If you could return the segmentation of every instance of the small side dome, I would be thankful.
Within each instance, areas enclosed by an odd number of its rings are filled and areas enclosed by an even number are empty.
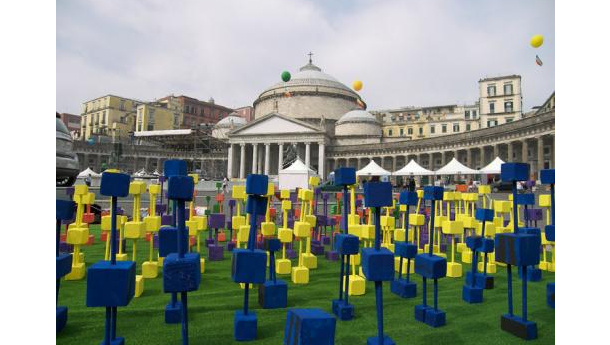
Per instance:
[[[217,122],[214,126],[212,133],[212,137],[219,139],[228,139],[227,133],[246,124],[246,120],[238,115],[234,112]]]
[[[374,123],[379,125],[379,121],[377,120],[375,116],[364,110],[352,110],[342,116],[337,122],[337,124],[345,123],[350,122],[354,123],[361,122],[365,122]]]
[[[335,124],[335,136],[342,137],[381,137],[382,132],[381,127],[381,123],[377,120],[375,116],[364,110],[352,110],[341,117]]]

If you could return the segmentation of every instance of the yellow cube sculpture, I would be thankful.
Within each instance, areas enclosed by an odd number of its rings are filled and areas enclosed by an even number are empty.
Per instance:
[[[292,234],[292,230],[288,228],[280,228],[278,231],[278,239],[283,243],[288,243],[292,242],[293,237]]]
[[[486,222],[485,225],[485,237],[492,238],[494,237],[496,232],[496,228],[494,224],[490,222]],[[482,222],[477,223],[476,234],[481,237],[482,231]]]
[[[290,197],[290,190],[286,189],[284,189],[280,191],[281,200],[282,199],[289,199]]]
[[[144,280],[142,275],[136,275],[135,284],[135,292],[134,297],[140,297],[142,294],[144,290]]]
[[[425,222],[425,216],[422,214],[409,214],[409,225],[416,226],[423,226]]]
[[[153,279],[157,277],[158,275],[158,263],[154,261],[144,261],[142,265],[142,276],[147,279]]]
[[[375,236],[375,226],[371,224],[364,224],[360,226],[361,238],[369,240],[374,240]]]
[[[348,214],[348,224],[358,224],[360,223],[360,219],[358,214]]]
[[[261,232],[263,236],[273,236],[275,233],[275,223],[271,222],[262,222],[261,225]]]
[[[462,277],[463,272],[461,263],[456,262],[447,262],[447,277],[457,278]]]
[[[138,222],[132,221],[128,221],[130,222],[125,223],[124,237],[128,239],[135,239],[144,238],[146,233],[146,226],[144,222],[142,221]]]
[[[478,193],[481,194],[490,194],[491,192],[491,186],[489,185],[479,185],[478,189]]]
[[[472,263],[472,251],[468,248],[467,248],[461,252],[461,256],[462,262],[467,263]]]
[[[478,223],[474,217],[467,216],[463,216],[461,220],[464,228],[472,229],[476,229]]]
[[[394,263],[395,271],[395,272],[399,272],[400,264],[400,257],[396,257],[394,258],[395,264]],[[407,270],[407,259],[403,259],[402,272],[404,274],[406,274]],[[414,273],[414,261],[416,261],[412,259],[411,261],[410,259],[410,269],[409,267],[410,273]]]
[[[102,231],[110,231],[111,229],[111,217],[110,215],[106,215],[101,217],[101,222],[100,227]]]
[[[286,275],[291,274],[291,261],[288,259],[276,259],[276,264],[275,266],[276,274],[281,275]]]
[[[397,242],[401,242],[406,241],[406,233],[405,229],[396,229],[394,232],[394,241]]]
[[[364,278],[358,275],[357,275],[352,274],[344,278],[344,284],[347,283],[345,279],[349,279],[349,283],[348,294],[351,296],[357,296],[364,295],[366,291],[366,286],[365,282],[366,282]]]
[[[95,201],[95,194],[90,192],[85,194],[84,194],[81,199],[83,203],[89,205],[94,203]]]
[[[188,229],[189,236],[196,236],[198,232],[199,223],[195,220],[187,220],[189,221],[185,221],[185,224]]]
[[[283,211],[291,210],[292,206],[292,204],[290,200],[282,200],[281,207]]]
[[[511,210],[511,202],[507,201],[494,200],[493,204],[494,210],[497,213],[509,213]],[[510,195],[511,197],[512,199],[512,195]]]
[[[242,225],[241,227],[240,225],[237,235],[237,241],[242,242],[247,242],[248,240],[249,235],[250,227],[249,225]]]
[[[145,218],[144,216],[145,227],[147,232],[158,232],[159,229],[161,225],[161,217],[159,216],[146,216]]]
[[[88,242],[89,234],[89,228],[85,227],[77,227],[79,228],[73,227],[75,228],[68,229],[67,234],[66,241],[68,244],[77,245],[82,245],[87,243]]]
[[[348,234],[354,235],[355,236],[362,237],[362,231],[363,225],[357,224],[348,224]]]
[[[309,269],[306,267],[302,267],[296,266],[298,267],[292,267],[291,275],[291,279],[294,284],[308,284],[309,280]]]
[[[134,181],[130,183],[129,188],[129,194],[138,195],[140,195],[146,193],[146,183],[142,181]]]
[[[317,258],[314,254],[310,253],[302,253],[302,258],[303,266],[304,266],[309,269],[316,269],[317,267]]]
[[[316,221],[317,219],[315,215],[306,215],[304,218],[305,222],[308,222],[312,228],[316,226]]]
[[[445,191],[443,196],[443,200],[446,201],[454,201],[455,199],[455,193],[450,191]]]
[[[232,188],[232,197],[235,199],[243,200],[246,199],[245,186],[246,185],[234,185]]]
[[[444,234],[459,235],[463,234],[464,224],[460,221],[444,221],[442,224],[442,231]]]
[[[74,195],[83,195],[88,193],[88,186],[84,185],[74,185]]]
[[[247,225],[245,224],[246,218],[243,216],[232,216],[232,226],[233,230],[239,230],[241,226]],[[207,226],[207,221],[206,224]]]
[[[381,216],[380,219],[380,226],[388,230],[392,230],[395,229],[395,218],[391,216]]]
[[[320,178],[317,176],[311,176],[310,178],[309,176],[309,181],[308,181],[310,186],[318,186],[320,181]]]
[[[407,210],[407,205],[401,205],[403,204],[399,205],[399,211],[402,212],[406,212]]]
[[[298,237],[302,237],[307,238],[305,237],[310,237],[310,234],[311,224],[307,222],[300,221],[296,221],[295,223],[294,221],[294,235]]]
[[[197,229],[200,231],[207,230],[208,228],[207,216],[205,215],[201,216],[192,216],[192,220],[197,222]],[[233,229],[239,229],[234,227]],[[245,224],[245,219],[244,222]]]
[[[446,216],[435,216],[435,228],[442,228],[444,222],[448,220]]]
[[[64,276],[65,280],[71,281],[76,280],[80,280],[84,278],[86,273],[86,269],[85,264],[84,262],[80,262],[75,264],[73,263],[72,265],[71,272]]]
[[[487,266],[487,273],[491,274],[495,274],[497,271],[496,264],[488,261]],[[483,262],[481,261],[480,260],[477,264],[477,268],[479,272],[483,272]]]
[[[417,195],[418,199],[424,198],[423,197],[423,189],[418,189],[420,190],[416,190]]]
[[[539,206],[542,207],[551,207],[551,196],[547,194],[542,194],[540,195],[539,196]]]

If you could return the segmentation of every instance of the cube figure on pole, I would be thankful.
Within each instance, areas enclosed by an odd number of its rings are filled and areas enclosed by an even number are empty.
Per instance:
[[[507,264],[508,304],[508,313],[501,316],[501,329],[521,338],[528,340],[537,338],[537,323],[527,320],[527,274],[522,275],[522,317],[513,314],[512,291],[512,265],[521,266],[525,272],[527,266],[537,264],[540,259],[540,252],[541,239],[539,234],[537,235],[518,231],[517,204],[517,182],[527,180],[529,176],[529,164],[523,163],[504,163],[501,167],[501,181],[512,181],[513,207],[513,232],[496,234],[495,240],[496,256],[496,261]]]
[[[335,170],[335,185],[343,187],[343,212],[341,220],[341,226],[342,232],[335,235],[333,241],[334,249],[340,256],[339,296],[339,298],[332,300],[332,311],[339,319],[345,321],[353,319],[354,315],[354,306],[349,303],[349,276],[350,255],[354,255],[358,254],[359,248],[359,237],[348,234],[348,186],[355,184],[356,180],[356,171],[354,168],[344,167]],[[347,261],[347,270],[345,265]]]
[[[67,322],[67,314],[68,310],[66,306],[57,306],[60,287],[60,280],[71,271],[72,265],[72,253],[59,254],[59,250],[60,234],[62,221],[72,220],[74,213],[75,203],[70,200],[56,200],[56,332],[60,332],[65,326]]]
[[[555,169],[545,169],[540,171],[540,177],[541,183],[550,185],[551,197],[551,224],[545,227],[545,235],[547,240],[554,242],[555,240],[555,195],[554,191],[555,181]],[[547,305],[551,308],[555,309],[555,283],[553,282],[547,284]]]
[[[436,201],[443,200],[444,195],[444,191],[443,187],[431,186],[424,186],[424,202],[429,199],[431,213],[430,217],[429,246],[428,245],[429,253],[418,254],[415,258],[415,273],[421,275],[423,280],[422,286],[423,296],[423,304],[415,306],[415,320],[423,322],[433,327],[439,327],[445,325],[446,321],[445,312],[439,309],[437,305],[438,287],[438,279],[446,276],[447,268],[447,263],[446,258],[433,255],[434,232],[434,225]],[[427,291],[426,279],[434,279],[434,301],[433,308],[427,305],[426,297]]]
[[[415,282],[410,281],[411,260],[413,260],[417,254],[417,245],[408,241],[409,238],[407,233],[408,225],[409,210],[410,206],[416,206],[418,202],[417,193],[412,191],[404,191],[399,194],[399,203],[401,206],[405,205],[405,211],[403,214],[403,226],[405,229],[405,241],[395,241],[395,254],[398,260],[398,278],[391,282],[391,292],[403,298],[412,298],[416,296],[417,287]],[[407,258],[406,271],[406,279],[402,279],[403,260]]]
[[[127,306],[135,294],[135,261],[116,261],[117,248],[117,225],[116,221],[118,197],[126,197],[129,193],[130,176],[122,173],[104,172],[101,179],[100,194],[111,197],[111,250],[110,261],[99,261],[87,269],[87,282],[86,303],[87,307],[106,307],[105,333],[103,345],[124,345],[124,338],[116,336],[117,306]]]
[[[468,303],[483,303],[483,294],[485,277],[482,278],[483,284],[477,284],[477,266],[478,252],[482,252],[486,255],[494,251],[494,243],[492,239],[485,238],[485,228],[486,222],[492,222],[494,217],[494,213],[492,209],[482,209],[476,209],[475,219],[482,222],[482,229],[481,236],[474,235],[466,238],[467,247],[471,249],[473,253],[472,268],[469,280],[468,276],[462,290],[462,299]],[[483,267],[486,267],[487,262],[485,262]]]
[[[378,332],[377,336],[367,338],[367,345],[392,345],[396,343],[388,336],[383,333],[383,310],[382,281],[394,281],[394,255],[389,249],[381,247],[381,226],[380,222],[381,208],[393,205],[392,194],[392,185],[388,182],[370,182],[364,185],[364,198],[366,207],[371,207],[375,209],[375,243],[374,248],[365,248],[361,250],[362,269],[367,280],[375,282],[376,303]]]
[[[320,309],[299,309],[293,308],[288,310],[285,326],[285,331],[283,341],[283,345],[334,345],[336,323],[336,319],[332,316]]]
[[[536,228],[530,228],[527,219],[528,215],[535,205],[535,197],[533,193],[525,193],[523,194],[518,194],[516,200],[517,205],[522,205],[524,208],[524,223],[525,227],[518,227],[516,231],[521,232],[535,234],[540,236],[540,230]],[[536,282],[542,279],[541,269],[536,266],[540,263],[536,263],[535,265],[529,266],[524,270],[520,266],[518,270],[519,275],[519,279],[526,271],[526,276],[528,281],[532,282]],[[532,207],[531,209],[528,209],[528,205]]]
[[[248,311],[248,296],[250,284],[263,284],[265,281],[265,274],[267,257],[266,252],[255,248],[255,243],[257,219],[257,215],[264,215],[266,211],[267,203],[268,179],[267,175],[253,174],[249,174],[246,180],[246,193],[248,196],[246,210],[250,215],[250,227],[246,249],[234,249],[232,253],[232,268],[231,275],[234,282],[241,283],[245,283],[244,296],[244,305],[243,310],[239,310],[235,312],[234,321],[234,338],[238,341],[250,341],[256,339],[257,327],[257,320],[256,313]]]
[[[270,309],[285,308],[287,305],[287,285],[285,281],[276,278],[275,259],[275,252],[281,249],[282,244],[278,238],[264,238],[263,242],[265,250],[269,251],[270,255],[269,266],[269,280],[265,281],[264,284],[260,285],[258,290],[259,294],[259,305],[265,309]]]

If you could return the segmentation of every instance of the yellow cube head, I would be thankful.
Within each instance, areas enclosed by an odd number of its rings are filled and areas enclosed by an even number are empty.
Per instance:
[[[511,210],[511,202],[509,201],[499,201],[497,200],[493,202],[495,212],[504,213],[509,213]]]
[[[275,233],[275,224],[272,222],[262,222],[261,225],[261,231],[264,237],[265,236],[273,236]]]
[[[494,237],[496,232],[496,228],[493,222],[486,222],[485,225],[485,237],[492,238]],[[476,230],[476,234],[481,237],[482,231],[482,222],[478,222]]]
[[[198,232],[198,222],[195,220],[189,220],[184,222],[187,227],[188,229],[189,236],[196,236]]]
[[[199,175],[195,173],[191,173],[193,174],[189,174],[187,175],[193,178],[193,183],[196,184],[199,182]]]
[[[240,225],[237,235],[237,240],[241,242],[247,242],[248,240],[249,235],[250,227],[249,225],[242,225],[241,227]]]
[[[307,267],[309,269],[316,269],[317,267],[317,258],[314,254],[310,253],[302,253],[302,258],[303,266]]]
[[[490,194],[491,192],[491,186],[489,185],[479,185],[478,189],[478,193],[481,194]]]
[[[311,225],[309,222],[297,221],[298,222],[294,222],[294,232],[295,236],[300,237],[310,237],[310,233]]]
[[[406,212],[407,210],[407,205],[401,205],[403,204],[399,205],[399,211],[402,212]]]
[[[446,216],[435,216],[435,220],[434,218],[435,224],[435,228],[442,228],[444,222],[448,220]]]
[[[112,169],[108,169],[104,170],[104,172],[111,173],[118,173],[121,171],[118,169],[110,168]]]
[[[446,221],[442,223],[442,231],[444,234],[448,234],[457,235],[463,234],[464,226],[462,222],[460,221]]]
[[[389,230],[393,230],[395,227],[395,218],[391,216],[381,216],[380,219],[380,225],[386,229]]]
[[[101,230],[104,231],[110,231],[111,229],[111,217],[110,215],[106,215],[101,217]]]
[[[550,207],[551,205],[551,196],[547,194],[543,194],[539,195],[539,206],[542,207]]]
[[[151,279],[156,278],[158,275],[158,263],[155,261],[147,261],[142,263],[142,274],[144,278]]]
[[[289,199],[290,197],[290,190],[286,189],[282,189],[280,193],[281,193],[281,199]]]
[[[450,191],[445,191],[443,197],[444,201],[453,201],[454,199],[454,193]]]
[[[353,214],[355,215],[348,214],[348,224],[358,224],[360,223],[360,219],[358,214]]]
[[[117,216],[117,224],[123,225],[128,221],[128,217],[125,215],[120,215],[122,216]]]
[[[309,223],[311,227],[315,227],[316,225],[316,221],[317,219],[315,215],[307,215],[304,217],[305,221]]]
[[[366,225],[361,225],[361,238],[370,240],[375,238],[375,227],[374,225],[364,224]]]
[[[463,216],[465,217],[462,217],[462,221],[464,228],[475,229],[477,228],[478,222],[474,217],[467,216]]]
[[[268,187],[266,196],[274,196],[275,192],[275,187],[273,182],[268,182]]]
[[[244,200],[246,199],[245,186],[246,185],[234,185],[232,188],[232,198],[235,199]]]
[[[399,242],[406,241],[406,233],[405,229],[396,229],[394,233],[394,241],[397,242],[397,241]]]
[[[205,215],[201,216],[193,216],[192,219],[193,220],[197,222],[197,227],[198,231],[206,230],[208,229],[207,216]]]
[[[409,224],[413,226],[420,226],[424,225],[425,221],[425,216],[422,214],[409,214]]]
[[[309,189],[303,189],[301,195],[302,193],[302,200],[305,201],[311,201],[313,198],[313,191]]]
[[[359,252],[358,254],[350,256],[350,264],[353,265],[360,265],[361,263],[361,256]]]
[[[142,181],[134,181],[130,183],[129,188],[129,194],[136,195],[140,195],[145,193],[146,189],[146,184]]]
[[[79,228],[73,227],[75,228],[68,229],[67,234],[66,241],[68,244],[79,245],[86,244],[88,241],[89,233],[89,229],[85,227],[81,227]]]
[[[288,243],[292,242],[292,230],[288,228],[280,228],[278,231],[278,236],[279,240],[283,243]]]
[[[136,275],[135,284],[135,290],[134,297],[140,297],[142,294],[144,290],[144,279],[142,275]]]
[[[292,267],[291,279],[294,284],[308,284],[309,280],[309,269],[306,267],[300,266],[296,266],[298,267]]]
[[[81,200],[83,204],[87,204],[90,205],[94,203],[95,201],[95,194],[91,192],[81,196]]]
[[[362,225],[356,224],[348,224],[348,234],[349,234],[360,237],[362,236]]]
[[[475,202],[478,201],[479,195],[480,194],[474,193],[468,193],[470,194],[469,197],[469,201]]]
[[[299,189],[297,193],[297,198],[301,200],[303,199],[303,189]]]
[[[88,193],[88,186],[86,185],[75,185],[74,188],[74,195],[84,195]]]
[[[318,176],[312,176],[310,177],[309,178],[309,185],[314,187],[319,185],[320,179]]]
[[[145,237],[146,227],[144,222],[140,221],[141,222],[130,221],[126,223],[125,224],[124,237],[128,239],[138,239],[144,237]]]
[[[291,201],[289,200],[282,200],[282,211],[286,211],[291,209]]]
[[[418,199],[419,199],[423,198],[423,194],[424,194],[422,189],[416,191]]]
[[[499,228],[504,226],[504,221],[503,217],[494,217],[493,222],[495,228]],[[498,229],[497,231],[499,232]]]
[[[157,232],[159,229],[161,225],[161,217],[159,216],[147,216],[143,218],[146,225],[146,231],[151,232]]]
[[[158,184],[152,184],[148,186],[148,188],[149,194],[156,195],[160,194],[161,190],[161,186]]]
[[[245,225],[245,220],[246,222],[245,216],[233,216],[232,219],[232,226],[233,230],[239,230],[241,226]]]
[[[276,264],[275,266],[276,270],[276,274],[281,275],[286,275],[291,273],[291,261],[288,259],[276,259]]]
[[[513,200],[512,194],[509,194],[508,196],[508,200],[511,201]]]

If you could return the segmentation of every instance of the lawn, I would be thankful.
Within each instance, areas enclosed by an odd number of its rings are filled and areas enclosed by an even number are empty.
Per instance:
[[[421,278],[411,275],[418,285],[418,297],[411,299],[402,299],[390,293],[390,283],[385,283],[383,287],[384,305],[384,330],[398,344],[470,344],[513,344],[526,342],[500,330],[500,315],[507,311],[506,269],[498,267],[495,289],[484,292],[484,304],[469,305],[461,300],[461,289],[464,278],[444,278],[439,281],[439,308],[446,310],[447,324],[443,327],[435,329],[414,320],[414,306],[421,303]],[[235,344],[233,337],[233,315],[235,310],[242,308],[243,292],[230,278],[230,252],[225,252],[225,261],[207,263],[199,290],[189,294],[188,304],[190,344]],[[153,280],[145,280],[145,292],[141,297],[133,299],[128,307],[118,309],[117,335],[125,338],[127,344],[165,345],[181,343],[180,326],[164,324],[164,309],[171,295],[162,292],[162,281],[160,276]],[[56,337],[56,344],[98,344],[103,340],[105,308],[86,308],[85,303],[86,279],[79,281],[62,281],[58,304],[69,307],[67,327]],[[288,307],[317,308],[330,312],[331,300],[338,297],[338,262],[330,262],[321,256],[318,260],[318,269],[310,271],[310,283],[306,285],[293,285],[289,276],[281,277],[289,282]],[[367,293],[363,296],[352,296],[349,301],[354,304],[356,317],[351,321],[337,321],[335,344],[365,344],[367,337],[376,335],[377,327],[375,309],[374,284],[367,281]],[[538,339],[526,343],[530,344],[555,344],[555,311],[545,306],[546,283],[554,281],[554,273],[543,272],[543,281],[528,284],[528,318],[538,323]],[[258,337],[252,344],[282,344],[286,314],[286,309],[264,310],[259,307],[256,288],[250,295],[250,308],[256,311],[258,318]],[[90,230],[96,237],[96,244],[84,248],[87,266],[103,258],[104,244],[99,241],[99,225],[93,225]],[[142,240],[138,244],[138,275],[141,271],[141,263],[148,258],[148,243]],[[514,281],[513,286],[516,313],[521,314],[521,281]],[[471,265],[464,265],[465,271]],[[432,295],[429,288],[429,302]]]

